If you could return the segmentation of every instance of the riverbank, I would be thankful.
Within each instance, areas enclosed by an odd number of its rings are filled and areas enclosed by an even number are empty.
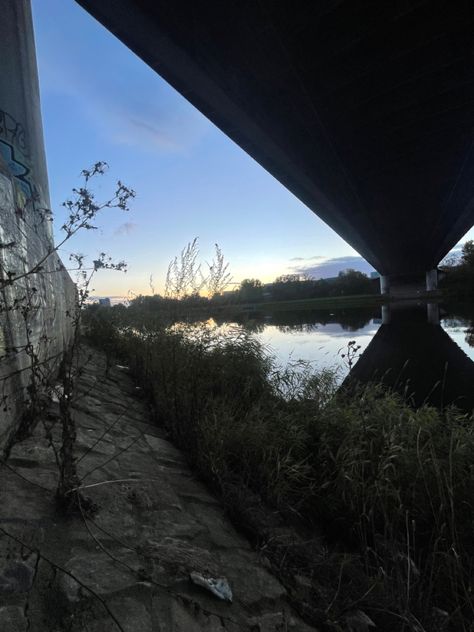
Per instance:
[[[382,305],[386,301],[382,296],[366,295],[357,295],[353,296],[329,297],[320,298],[282,301],[273,301],[269,300],[256,303],[241,303],[222,305],[223,306],[216,305],[216,309],[227,313],[231,313],[259,311],[263,312],[311,310],[322,309],[332,309],[369,307]]]
[[[0,629],[4,632],[48,632],[53,631],[88,632],[239,632],[291,630],[309,632],[315,629],[305,623],[288,604],[289,596],[283,584],[270,572],[268,564],[232,526],[219,503],[191,471],[182,453],[169,440],[164,430],[152,423],[147,404],[124,367],[108,367],[102,354],[83,350],[72,408],[76,435],[74,451],[80,483],[80,510],[66,515],[57,512],[54,501],[58,475],[55,456],[62,444],[58,405],[52,402],[39,419],[33,431],[14,445],[7,461],[0,465],[2,477],[0,520]],[[198,577],[225,578],[229,589],[220,597],[196,582]]]
[[[381,307],[383,305],[401,306],[415,302],[417,303],[424,302],[439,302],[443,300],[442,292],[436,291],[413,296],[362,295],[344,296],[336,296],[307,299],[281,300],[277,301],[269,300],[247,303],[227,303],[211,302],[205,305],[194,306],[186,304],[185,311],[186,319],[190,320],[194,317],[204,315],[222,317],[233,317],[245,314],[267,314],[281,312],[353,309]],[[175,309],[179,312],[179,305]]]
[[[473,475],[471,464],[474,434],[469,418],[452,410],[439,411],[425,406],[415,411],[401,398],[372,385],[348,396],[337,392],[331,373],[276,371],[254,338],[241,332],[236,337],[215,335],[209,328],[183,327],[173,331],[147,329],[143,337],[130,328],[119,336],[111,323],[94,324],[89,331],[97,344],[104,340],[104,330],[109,334],[108,348],[122,357],[151,402],[156,421],[165,428],[186,453],[191,464],[222,499],[233,519],[266,553],[292,595],[296,585],[304,586],[304,599],[315,626],[334,626],[355,605],[383,630],[399,630],[402,621],[407,630],[468,629],[474,610],[469,588],[472,576],[471,559],[474,552],[471,528]],[[312,552],[312,545],[281,548],[268,524],[302,534],[300,542],[312,542],[308,534],[324,532],[327,555],[323,559]],[[436,612],[445,627],[435,627]]]

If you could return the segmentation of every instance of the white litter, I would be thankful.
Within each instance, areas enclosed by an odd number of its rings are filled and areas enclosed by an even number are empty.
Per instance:
[[[50,393],[51,399],[54,403],[59,403],[60,399],[60,398],[64,396],[64,387],[60,384],[58,384],[52,388]]]
[[[209,591],[219,598],[225,601],[232,602],[232,591],[226,578],[221,577],[219,578],[211,578],[213,577],[206,578],[196,572],[190,572],[190,578],[193,583],[202,587]]]

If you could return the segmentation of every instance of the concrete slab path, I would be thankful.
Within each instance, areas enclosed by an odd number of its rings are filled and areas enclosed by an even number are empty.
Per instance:
[[[151,423],[147,406],[125,369],[114,367],[106,377],[104,359],[96,355],[84,365],[73,410],[77,429],[76,453],[83,494],[98,510],[94,513],[85,511],[66,517],[56,510],[54,499],[58,473],[55,456],[60,446],[60,427],[53,411],[38,424],[31,435],[15,445],[6,464],[1,465],[0,514],[0,628],[2,632],[88,631],[93,632],[218,632],[243,630],[267,632],[292,630],[306,632],[312,630],[291,610],[284,587],[271,573],[267,563],[231,525],[215,497],[194,477],[182,453],[167,440],[163,431]],[[225,577],[232,591],[232,602],[225,601],[189,580],[192,572],[207,578]]]

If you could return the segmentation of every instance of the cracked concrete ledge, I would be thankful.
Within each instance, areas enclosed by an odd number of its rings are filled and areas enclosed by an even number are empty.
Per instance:
[[[31,436],[13,447],[8,463],[3,465],[0,504],[0,632],[113,632],[212,632],[246,630],[265,632],[294,630],[304,632],[312,630],[290,609],[285,588],[270,572],[268,564],[252,550],[248,542],[232,526],[217,501],[193,475],[181,453],[166,438],[160,428],[148,423],[149,415],[126,371],[115,368],[105,377],[105,364],[99,356],[88,362],[78,384],[78,396],[74,411],[77,428],[76,454],[84,494],[98,509],[88,519],[78,514],[66,518],[56,512],[54,501],[57,477],[54,452],[60,444],[60,428],[54,424],[54,410],[37,425]],[[190,573],[227,578],[233,593],[233,603],[224,602],[190,581]],[[45,424],[51,429],[52,445],[45,438]]]

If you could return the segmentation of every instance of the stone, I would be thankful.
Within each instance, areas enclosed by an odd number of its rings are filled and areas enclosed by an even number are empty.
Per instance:
[[[115,562],[102,551],[94,546],[87,548],[85,544],[79,549],[74,549],[73,556],[64,567],[84,584],[98,594],[105,594],[122,590],[130,589],[139,582],[135,572],[130,571],[119,563]],[[112,553],[118,560],[122,560],[136,571],[140,568],[136,555],[125,549],[119,550],[115,548]]]
[[[23,593],[28,592],[31,588],[34,580],[35,572],[36,556],[31,556],[29,563],[22,560],[10,563],[0,576],[0,593]]]
[[[144,604],[137,599],[130,597],[117,597],[107,600],[108,606],[115,617],[120,624],[124,632],[154,632],[151,616]],[[87,621],[87,628],[88,632],[118,632],[117,625],[109,615],[101,613],[101,617],[95,616]]]
[[[160,594],[153,598],[152,607],[154,627],[152,632],[199,632],[208,631],[204,623],[197,620],[196,612],[192,607],[186,606],[179,601]],[[216,629],[220,632],[219,628]]]
[[[0,608],[0,628],[1,632],[26,632],[28,628],[28,622],[24,614],[23,608],[16,606],[5,606]]]
[[[61,592],[66,598],[69,603],[75,603],[79,602],[82,596],[82,589],[81,585],[70,576],[64,573],[63,572],[60,576],[58,584]]]

